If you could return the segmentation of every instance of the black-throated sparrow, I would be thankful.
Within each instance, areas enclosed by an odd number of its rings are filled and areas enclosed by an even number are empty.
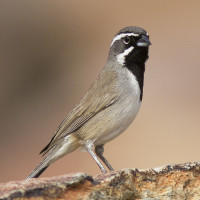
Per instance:
[[[97,157],[97,155],[110,170],[114,170],[103,155],[104,148],[104,144],[115,138],[120,134],[132,123],[138,112],[141,104],[143,93],[143,84],[145,67],[145,63],[148,58],[148,48],[151,43],[148,34],[144,29],[134,26],[130,26],[119,31],[115,36],[111,44],[107,62],[97,79],[80,102],[67,116],[60,125],[49,143],[41,152],[42,154],[46,156],[43,161],[39,164],[27,178],[34,178],[39,177],[44,170],[51,164],[60,158],[80,147],[84,147],[89,152],[100,168],[102,172],[106,172],[103,166]],[[95,146],[95,153],[92,151]]]

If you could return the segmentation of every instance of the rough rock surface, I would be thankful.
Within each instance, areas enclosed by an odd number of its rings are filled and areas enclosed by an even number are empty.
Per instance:
[[[187,199],[188,200],[200,200],[200,163],[187,163],[185,164],[169,165],[157,168],[144,170],[134,169],[125,169],[100,175],[93,177],[82,173],[72,174],[48,178],[31,179],[27,180],[4,183],[0,184],[0,199],[39,199],[46,199],[89,200],[89,199],[96,200],[102,199],[133,200],[177,200]]]

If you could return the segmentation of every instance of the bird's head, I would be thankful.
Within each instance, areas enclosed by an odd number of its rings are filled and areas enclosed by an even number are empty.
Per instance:
[[[110,59],[114,61],[117,61],[120,65],[125,66],[130,66],[136,64],[145,63],[145,62],[148,58],[148,49],[151,44],[148,33],[143,29],[135,26],[130,26],[121,30],[117,33],[112,41],[110,49],[109,58]]]

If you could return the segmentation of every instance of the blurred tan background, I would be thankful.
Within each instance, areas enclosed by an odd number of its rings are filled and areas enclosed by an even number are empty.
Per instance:
[[[0,112],[0,182],[24,179],[42,159],[38,154],[43,147],[47,144],[59,124],[65,116],[79,101],[98,74],[106,61],[111,41],[118,30],[128,25],[135,25],[143,27],[149,32],[152,45],[150,49],[150,56],[146,68],[143,103],[138,116],[132,125],[120,136],[105,146],[105,155],[115,169],[130,168],[149,168],[166,164],[179,163],[190,161],[200,161],[200,41],[200,1],[186,1],[182,0],[168,1],[152,0],[96,1],[89,0],[85,1],[66,0],[60,1],[13,1],[1,0],[0,5]],[[75,172],[83,172],[93,175],[101,173],[99,169],[88,153],[76,152],[66,156],[48,168],[42,176],[52,176]]]

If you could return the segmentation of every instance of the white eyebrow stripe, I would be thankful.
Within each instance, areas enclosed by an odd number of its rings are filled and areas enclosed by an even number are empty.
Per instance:
[[[135,48],[132,46],[127,49],[122,53],[116,56],[117,57],[117,61],[122,65],[124,65],[125,61],[125,56],[126,56]]]
[[[112,39],[111,47],[113,45],[115,41],[119,40],[124,37],[127,36],[135,36],[135,37],[139,36],[139,34],[129,33],[122,33],[122,34],[115,36],[113,40]]]

